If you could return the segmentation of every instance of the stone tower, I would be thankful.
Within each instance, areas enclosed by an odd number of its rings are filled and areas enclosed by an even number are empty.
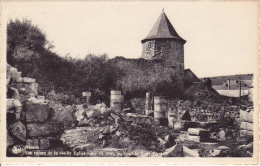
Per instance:
[[[142,58],[149,60],[157,59],[158,60],[162,60],[162,63],[163,61],[165,67],[169,69],[170,67],[173,71],[175,76],[177,76],[181,84],[183,84],[184,72],[184,44],[187,42],[179,36],[172,25],[163,10],[162,12],[151,30],[146,38],[141,41],[143,46],[142,51]]]

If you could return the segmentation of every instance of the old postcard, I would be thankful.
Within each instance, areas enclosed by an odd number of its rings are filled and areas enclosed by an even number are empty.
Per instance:
[[[259,125],[258,119],[259,103],[259,60],[258,56],[259,38],[259,6],[257,1],[130,1],[124,2],[106,1],[0,1],[1,21],[1,99],[1,145],[0,164],[53,164],[58,163],[113,164],[258,164],[259,152],[258,145]]]

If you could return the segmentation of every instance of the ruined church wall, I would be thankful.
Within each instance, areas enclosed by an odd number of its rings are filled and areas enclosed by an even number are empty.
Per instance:
[[[123,92],[135,92],[139,91],[141,92],[154,91],[163,94],[167,96],[170,95],[177,97],[180,93],[182,85],[180,80],[175,76],[175,72],[172,68],[165,66],[163,61],[159,60],[153,60],[135,59],[115,58],[114,64],[125,74],[118,82],[121,85]]]

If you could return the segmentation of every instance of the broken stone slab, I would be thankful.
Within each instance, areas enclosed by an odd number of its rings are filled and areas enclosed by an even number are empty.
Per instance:
[[[35,79],[27,77],[23,77],[23,82],[26,83],[35,83]]]
[[[209,138],[210,136],[210,131],[205,129],[199,128],[190,128],[189,127],[188,132],[190,135],[195,135],[200,136],[204,138]]]
[[[199,157],[199,155],[198,150],[194,150],[190,149],[185,146],[183,146],[183,154],[184,156],[182,157]]]
[[[39,148],[42,149],[46,149],[50,148],[50,143],[49,139],[45,138],[41,138],[43,139],[40,139],[39,144]]]
[[[62,134],[64,130],[64,127],[62,123],[52,122],[48,122],[43,124],[41,123],[31,123],[27,124],[27,133],[28,137],[35,137],[46,136],[50,136],[55,135]]]
[[[200,136],[190,135],[189,135],[187,140],[196,142],[200,142]]]
[[[25,121],[29,123],[40,122],[46,122],[48,118],[49,117],[51,112],[50,111],[48,104],[37,103],[27,102],[26,102],[24,110],[26,112]]]
[[[26,129],[24,125],[19,121],[16,122],[10,125],[10,131],[12,134],[13,135],[20,139],[21,141],[25,142],[26,140]]]
[[[37,139],[26,139],[26,145],[28,148],[29,149],[39,149],[39,140]]]

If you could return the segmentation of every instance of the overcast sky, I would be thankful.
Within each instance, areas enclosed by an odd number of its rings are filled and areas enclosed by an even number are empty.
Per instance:
[[[253,73],[257,65],[258,25],[257,1],[255,2],[130,2],[126,3],[120,2],[77,2],[73,3],[69,2],[35,3],[7,3],[5,7],[4,14],[5,22],[11,19],[20,18],[28,18],[34,24],[39,26],[46,34],[48,40],[53,41],[55,48],[52,50],[64,57],[68,53],[73,57],[78,57],[82,58],[89,53],[100,54],[107,53],[111,59],[116,56],[123,56],[127,58],[140,58],[142,51],[141,40],[146,37],[163,9],[179,35],[187,41],[184,47],[185,57],[185,68],[189,68],[199,77]]]

